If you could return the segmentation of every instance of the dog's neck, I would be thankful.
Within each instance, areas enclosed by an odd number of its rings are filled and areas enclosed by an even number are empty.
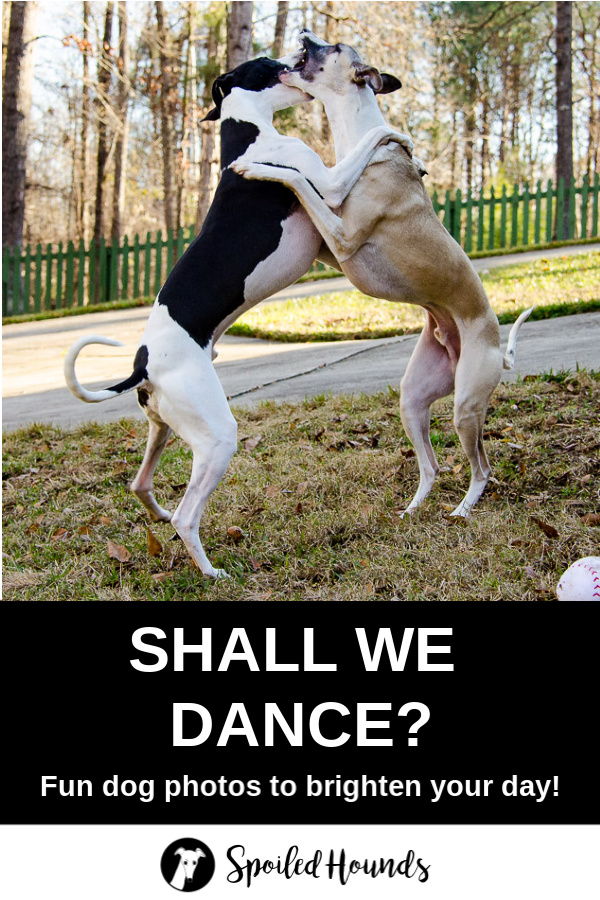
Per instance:
[[[339,163],[367,132],[376,127],[386,124],[374,94],[368,86],[361,87],[357,86],[346,95],[341,97],[338,93],[327,93],[320,97],[325,107],[326,114],[330,124],[333,137],[336,155],[336,161]]]
[[[232,118],[239,121],[250,122],[256,125],[260,131],[274,131],[273,120],[275,110],[271,99],[266,96],[267,92],[253,92],[234,89],[222,102],[221,119]]]

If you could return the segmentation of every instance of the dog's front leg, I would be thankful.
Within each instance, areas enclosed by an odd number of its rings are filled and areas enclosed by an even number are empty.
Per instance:
[[[414,145],[409,135],[398,132],[384,125],[376,127],[367,133],[346,157],[330,169],[325,168],[326,176],[322,179],[318,177],[313,178],[305,172],[305,176],[310,179],[327,204],[332,208],[338,208],[342,204],[370,162],[374,154],[381,146],[390,142],[397,143],[404,147],[411,157]]]

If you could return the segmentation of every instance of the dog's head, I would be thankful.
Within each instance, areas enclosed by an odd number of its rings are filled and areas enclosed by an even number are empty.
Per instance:
[[[327,43],[308,31],[303,31],[300,37],[303,51],[295,65],[282,72],[279,77],[284,84],[294,86],[319,99],[328,93],[346,94],[353,84],[358,89],[369,89],[376,93],[389,93],[402,87],[400,80],[394,76],[386,73],[381,73],[374,67],[364,63],[357,52],[349,45],[339,43],[334,45]]]
[[[194,873],[199,859],[205,857],[206,855],[201,848],[187,850],[184,848],[179,848],[173,853],[180,856],[180,864],[184,869],[186,881],[191,881],[194,877]]]
[[[223,101],[235,89],[255,95],[258,101],[258,95],[262,95],[261,101],[266,103],[272,111],[311,101],[313,97],[279,80],[279,76],[282,72],[293,69],[304,55],[303,49],[281,59],[275,60],[264,57],[243,63],[231,71],[217,77],[212,86],[212,97],[215,105],[204,118],[204,120],[218,120],[221,116],[221,108]]]

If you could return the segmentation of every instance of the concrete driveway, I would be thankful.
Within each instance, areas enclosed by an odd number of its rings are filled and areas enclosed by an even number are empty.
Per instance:
[[[74,398],[65,387],[62,368],[64,354],[73,341],[83,334],[99,334],[119,339],[125,346],[116,348],[95,345],[84,350],[79,358],[77,370],[81,383],[94,388],[113,383],[130,374],[133,356],[150,310],[143,308],[13,325],[3,328],[3,429],[10,430],[37,422],[52,423],[69,429],[84,421],[111,421],[126,416],[142,416],[134,393],[99,404],[86,404]],[[249,405],[265,400],[295,401],[320,393],[370,393],[398,386],[418,337],[414,335],[380,340],[301,344],[284,344],[224,335],[220,342],[216,369],[232,405]],[[511,379],[552,369],[600,368],[600,312],[527,323],[520,333],[515,370],[505,374]],[[540,256],[562,255],[600,249],[599,244],[475,261],[476,268],[480,270]],[[295,286],[280,295],[290,297],[343,289],[350,283],[341,278],[317,284]],[[510,326],[501,328],[504,344]]]

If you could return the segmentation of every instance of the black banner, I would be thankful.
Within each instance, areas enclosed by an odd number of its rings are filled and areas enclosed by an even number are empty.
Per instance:
[[[2,647],[5,777],[0,807],[2,824],[288,823],[437,824],[496,823],[592,824],[600,822],[597,762],[598,659],[595,605],[396,604],[392,603],[321,604],[315,603],[183,604],[5,605]]]

